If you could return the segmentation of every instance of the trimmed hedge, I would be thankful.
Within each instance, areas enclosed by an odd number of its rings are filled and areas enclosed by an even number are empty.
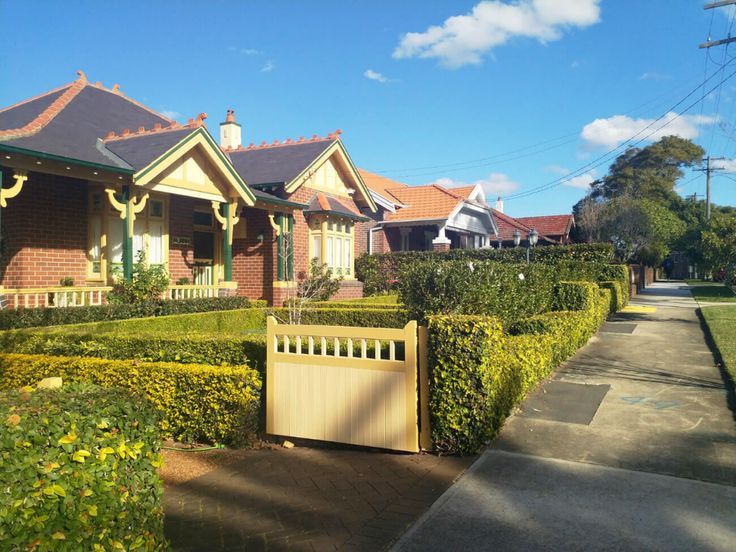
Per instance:
[[[115,360],[132,360],[146,362],[174,362],[187,364],[222,365],[238,366],[247,364],[264,375],[266,363],[266,335],[226,336],[215,337],[211,335],[189,334],[185,336],[150,334],[136,332],[128,335],[115,333],[108,334],[75,332],[47,334],[28,331],[7,332],[0,339],[2,351],[16,353],[82,357]]]
[[[262,301],[253,302],[244,297],[223,297],[219,298],[206,298],[169,301],[159,301],[137,304],[115,305],[110,304],[94,306],[48,308],[25,308],[0,310],[0,330],[34,327],[84,323],[107,320],[117,320],[199,312],[223,311],[248,308],[255,304],[264,304]]]
[[[568,301],[587,305],[586,310],[544,313],[516,323],[511,327],[518,335],[505,335],[499,320],[487,316],[459,315],[433,315],[428,317],[430,410],[434,446],[438,451],[456,453],[476,453],[493,437],[512,408],[522,400],[526,394],[591,337],[606,318],[611,302],[610,290],[598,290],[593,284],[567,283],[566,288],[580,287],[580,291],[567,293]]]
[[[403,328],[411,318],[404,309],[372,308],[365,308],[351,309],[339,308],[309,309],[302,311],[302,324],[347,326],[356,327],[370,327]]]
[[[356,309],[391,309],[395,310],[402,306],[396,303],[360,302],[362,303],[352,302],[320,301],[307,304],[307,309]],[[398,299],[396,296],[389,296],[393,298]],[[389,297],[387,296],[378,296],[381,297]]]
[[[364,283],[364,294],[371,295],[385,293],[396,288],[400,282],[404,271],[412,264],[422,261],[440,261],[451,260],[484,261],[490,260],[507,263],[522,263],[526,261],[526,248],[489,249],[455,249],[445,252],[423,251],[397,252],[381,254],[363,254],[356,259],[356,277]],[[580,261],[607,264],[612,262],[614,250],[612,244],[577,244],[566,246],[534,247],[530,252],[530,258],[534,263],[554,264],[564,261]],[[566,277],[566,279],[583,279],[572,277]]]
[[[425,261],[414,263],[403,275],[400,285],[400,299],[411,317],[423,321],[430,314],[482,314],[496,317],[504,324],[532,315],[552,310],[554,304],[556,273],[552,266],[543,264],[528,264],[518,265],[494,262],[450,261],[443,262]]]
[[[261,379],[257,371],[247,366],[219,367],[192,364],[152,363],[41,355],[0,354],[0,387],[5,390],[33,384],[46,377],[59,376],[67,380],[91,383],[105,387],[119,387],[143,394],[151,403],[160,416],[163,436],[185,441],[199,440],[237,444],[248,442],[258,430],[259,418]]]
[[[124,391],[68,383],[61,389],[52,391],[27,389],[0,394],[0,457],[2,464],[0,471],[0,541],[4,550],[169,550],[163,532],[162,484],[156,472],[162,461],[156,415],[150,405]]]

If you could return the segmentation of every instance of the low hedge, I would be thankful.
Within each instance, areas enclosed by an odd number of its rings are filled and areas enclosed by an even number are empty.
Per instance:
[[[554,267],[543,264],[527,264],[519,265],[494,262],[450,261],[425,261],[415,263],[404,273],[399,287],[400,299],[412,318],[422,321],[431,314],[479,314],[496,317],[504,324],[532,315],[552,310],[555,296],[555,284],[558,280]]]
[[[123,320],[115,320],[74,325],[58,326],[32,330],[47,333],[113,333],[123,335],[129,335],[135,333],[174,335],[195,333],[217,335],[241,335],[257,332],[262,332],[265,327],[267,313],[266,309],[256,308],[243,309],[142,318]]]
[[[599,288],[597,284],[590,282],[559,282],[556,286],[555,293],[554,310],[559,311],[579,311],[588,309],[592,307],[597,296]]]
[[[122,390],[67,383],[59,390],[15,390],[0,394],[0,457],[2,464],[0,471],[0,540],[3,550],[168,550],[163,532],[162,486],[156,470],[161,464],[160,439],[156,414],[146,402]]]
[[[365,307],[356,309],[334,308],[308,309],[302,312],[302,324],[347,326],[356,327],[369,327],[402,328],[411,319],[408,313],[403,309],[371,308]],[[276,312],[277,318],[286,319],[285,309]]]
[[[85,306],[73,307],[43,308],[25,308],[0,310],[0,330],[93,322],[107,320],[117,320],[199,312],[223,311],[253,307],[253,302],[244,297],[222,297],[164,301],[156,301],[138,304]],[[260,305],[265,303],[257,300],[256,304]]]
[[[568,295],[580,304],[587,305],[584,310],[541,314],[513,324],[511,328],[517,335],[504,334],[499,320],[487,316],[467,315],[432,315],[428,317],[430,410],[434,446],[438,451],[456,453],[476,453],[493,437],[510,411],[525,395],[590,338],[606,318],[611,302],[610,290],[599,290],[589,283],[569,283],[568,287],[580,286],[581,292]]]
[[[238,366],[248,364],[264,375],[266,363],[266,338],[265,334],[238,336],[216,336],[199,334],[173,335],[151,334],[135,332],[130,334],[114,333],[109,334],[77,332],[45,334],[28,331],[5,332],[0,338],[0,347],[4,352],[97,358],[113,360],[131,360],[149,362],[173,362],[189,364],[220,365]]]
[[[143,394],[149,400],[160,416],[163,436],[185,441],[201,440],[239,445],[246,442],[258,431],[261,378],[256,370],[247,366],[221,367],[191,364],[157,363],[43,355],[0,354],[0,389],[11,389],[33,384],[46,377],[59,376],[65,380],[86,382],[106,387],[117,387]]]
[[[321,301],[317,302],[313,302],[308,304],[307,308],[312,309],[316,308],[339,309],[361,309],[365,308],[372,309],[396,309],[401,306],[395,302],[394,303],[364,302],[352,302]],[[379,296],[383,298],[387,296]]]
[[[396,252],[381,254],[365,254],[356,258],[356,275],[364,284],[364,293],[371,295],[389,292],[396,288],[406,270],[416,262],[429,261],[463,260],[468,261],[496,261],[506,263],[518,264],[526,262],[526,247],[501,249],[455,249],[445,252],[422,251]],[[576,244],[567,246],[535,247],[530,252],[530,258],[534,263],[554,264],[564,261],[579,261],[605,264],[612,263],[614,250],[611,244]],[[583,279],[567,275],[564,279]]]

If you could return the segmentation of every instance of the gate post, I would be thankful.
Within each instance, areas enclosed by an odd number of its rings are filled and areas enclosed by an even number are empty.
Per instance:
[[[418,394],[417,377],[417,321],[413,320],[407,323],[404,328],[405,336],[405,377],[407,378],[406,391],[406,407],[407,411],[406,422],[406,446],[407,450],[418,450],[418,403],[417,398]]]
[[[418,326],[418,381],[419,403],[419,438],[421,450],[431,450],[432,444],[429,405],[429,385],[428,362],[428,328],[425,326]]]
[[[266,433],[269,434],[273,432],[274,428],[274,410],[275,406],[274,399],[274,356],[272,353],[276,351],[276,339],[275,330],[278,323],[274,316],[267,316],[266,363]]]

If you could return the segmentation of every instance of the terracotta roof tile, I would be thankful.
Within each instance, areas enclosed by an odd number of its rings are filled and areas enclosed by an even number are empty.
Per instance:
[[[372,191],[380,195],[390,201],[396,201],[396,198],[388,192],[389,189],[396,188],[400,188],[409,187],[406,184],[396,181],[387,178],[371,172],[361,169],[357,169],[367,187]]]
[[[407,220],[438,219],[447,219],[463,199],[463,198],[436,184],[424,186],[404,186],[385,190],[405,206],[392,213],[387,214],[386,220],[396,221]]]
[[[550,237],[567,236],[574,222],[573,215],[570,214],[566,215],[559,215],[528,217],[521,217],[516,220],[530,227],[536,228],[539,233]]]

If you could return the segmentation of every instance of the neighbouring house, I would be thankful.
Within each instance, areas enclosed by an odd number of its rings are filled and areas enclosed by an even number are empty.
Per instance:
[[[498,226],[499,231],[496,237],[496,247],[501,248],[515,247],[515,233],[519,238],[519,246],[527,247],[529,243],[529,236],[533,229],[538,233],[538,246],[563,245],[571,243],[570,232],[574,224],[574,215],[560,215],[529,217],[512,217],[504,213],[503,199],[498,197],[495,206],[492,211]]]
[[[344,276],[339,297],[361,297],[363,285],[354,278],[354,256],[365,249],[366,226],[379,208],[340,140],[340,130],[328,136],[242,146],[242,131],[231,110],[221,125],[219,145],[204,125],[205,113],[182,125],[123,95],[117,84],[110,89],[88,82],[82,71],[75,82],[0,110],[0,229],[2,233],[0,268],[1,293],[12,305],[57,306],[61,281],[79,291],[74,302],[101,302],[114,277],[131,278],[135,258],[143,251],[149,263],[165,266],[172,280],[169,297],[238,294],[280,305],[294,289],[296,275],[308,269],[309,259],[315,256]]]
[[[437,184],[421,186],[409,186],[361,169],[361,174],[377,207],[374,213],[363,212],[372,222],[367,230],[367,252],[380,253],[394,251],[425,250],[447,250],[451,248],[475,248],[488,247],[497,234],[497,228],[490,208],[485,202],[483,190],[480,186],[448,189]]]

